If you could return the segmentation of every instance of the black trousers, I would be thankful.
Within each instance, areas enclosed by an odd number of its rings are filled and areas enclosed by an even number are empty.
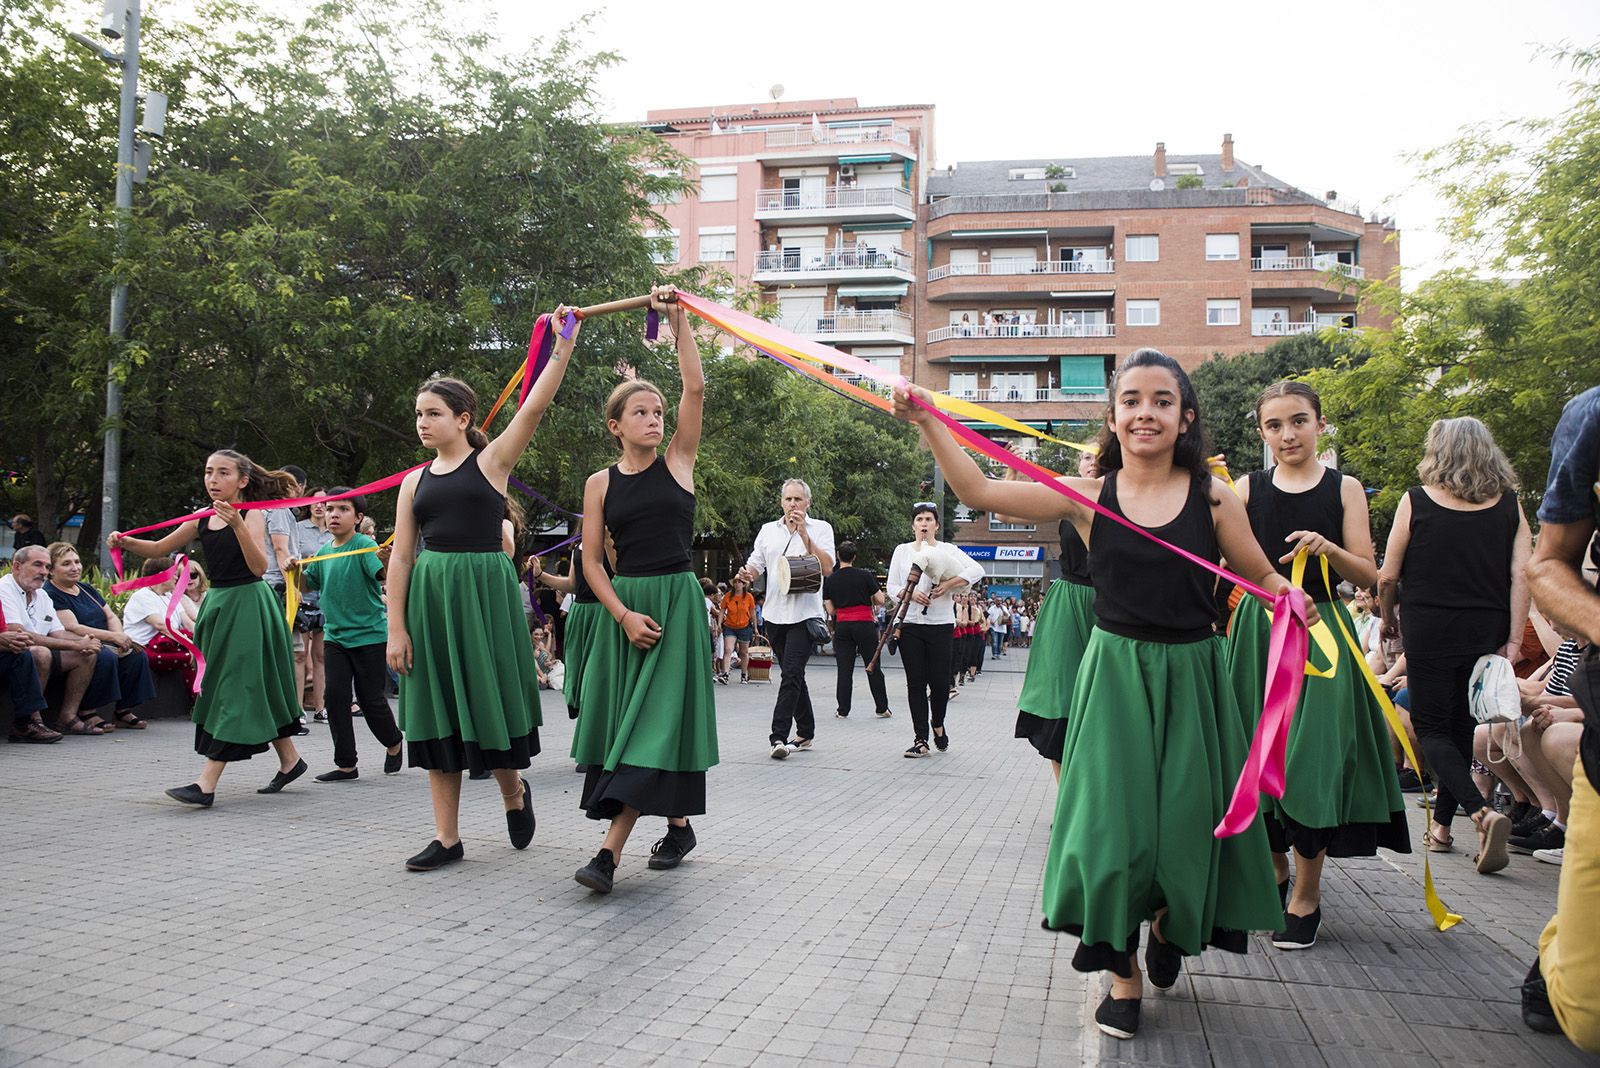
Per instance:
[[[864,664],[870,661],[876,649],[880,630],[871,621],[835,621],[834,646],[837,671],[837,711],[848,715],[852,709],[853,675],[857,653]],[[876,712],[888,712],[888,702],[882,669],[880,664],[867,670],[867,678]]]
[[[25,650],[19,653],[0,653],[0,677],[6,680],[10,692],[14,723],[20,726],[30,721],[34,713],[43,711],[47,706],[38,679],[38,674],[35,661],[30,650]]]
[[[916,740],[927,741],[929,736],[931,706],[932,728],[944,728],[950,683],[954,624],[917,624],[907,623],[902,625],[898,647],[907,680],[908,702]]]
[[[765,626],[781,676],[769,738],[773,743],[789,740],[791,724],[796,738],[809,739],[815,736],[815,718],[804,674],[813,648],[805,622],[787,624],[767,621]]]
[[[1427,766],[1439,789],[1433,819],[1448,828],[1459,804],[1470,816],[1488,804],[1473,782],[1470,769],[1476,723],[1470,713],[1468,686],[1477,655],[1461,655],[1434,657],[1407,654],[1407,674],[1411,700],[1411,718]]]
[[[385,697],[387,679],[385,642],[347,648],[325,640],[325,700],[334,747],[334,766],[343,769],[353,768],[358,764],[352,713],[352,691],[361,708],[367,727],[386,750],[404,740]]]

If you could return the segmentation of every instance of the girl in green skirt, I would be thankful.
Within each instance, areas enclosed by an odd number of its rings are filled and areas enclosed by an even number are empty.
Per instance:
[[[669,290],[652,293],[652,308],[666,315],[676,343],[683,388],[675,431],[664,453],[658,452],[664,434],[665,406],[660,390],[644,380],[627,380],[613,390],[605,410],[607,428],[623,450],[619,462],[587,479],[584,504],[584,544],[603,547],[608,529],[616,549],[615,577],[607,573],[600,551],[583,556],[584,576],[610,619],[602,618],[592,630],[579,691],[580,707],[571,754],[586,770],[581,804],[590,818],[611,821],[598,854],[574,876],[579,883],[599,893],[610,893],[623,846],[642,814],[668,816],[667,834],[653,846],[649,868],[674,869],[697,842],[687,817],[705,812],[705,772],[718,761],[712,667],[706,653],[709,628],[704,596],[690,564],[695,506],[693,472],[701,432],[704,382],[699,353],[681,305],[667,300]]]
[[[507,480],[564,377],[576,336],[556,339],[549,361],[505,431],[491,442],[475,426],[478,399],[468,385],[452,378],[424,382],[416,398],[417,433],[424,447],[435,450],[435,460],[403,480],[397,507],[394,546],[388,566],[388,665],[400,674],[399,722],[407,738],[410,766],[428,769],[435,828],[435,839],[405,863],[408,870],[427,871],[463,859],[458,822],[462,771],[491,772],[501,790],[510,841],[517,850],[529,845],[536,829],[529,785],[517,774],[539,750],[540,705],[536,671],[514,567],[502,544]],[[569,309],[557,308],[554,324],[561,324]]]
[[[1113,971],[1111,989],[1094,1015],[1102,1032],[1130,1038],[1138,1028],[1143,980],[1136,957],[1141,922],[1152,922],[1145,962],[1153,985],[1165,990],[1178,980],[1182,958],[1212,945],[1243,953],[1249,930],[1275,930],[1280,916],[1261,820],[1237,836],[1217,840],[1211,833],[1226,811],[1249,745],[1226,670],[1223,640],[1215,636],[1214,575],[1044,485],[988,479],[937,420],[902,394],[896,396],[896,413],[918,423],[955,493],[971,508],[1041,521],[1070,520],[1088,547],[1095,584],[1095,624],[1075,680],[1063,746],[1061,779],[1044,876],[1044,927],[1078,934],[1075,969]],[[1065,484],[1171,544],[1214,562],[1224,553],[1235,571],[1271,591],[1287,589],[1252,537],[1242,503],[1214,483],[1206,465],[1206,439],[1192,386],[1178,362],[1148,347],[1132,354],[1119,369],[1099,446],[1100,479],[1068,478]]]
[[[1409,834],[1383,713],[1366,680],[1352,620],[1324,577],[1318,558],[1325,558],[1338,575],[1361,587],[1371,587],[1377,575],[1365,493],[1359,481],[1324,466],[1317,458],[1317,437],[1324,427],[1318,395],[1304,383],[1283,381],[1262,392],[1256,411],[1259,432],[1276,464],[1238,484],[1256,540],[1285,576],[1300,551],[1311,555],[1302,586],[1340,642],[1340,658],[1333,678],[1307,676],[1288,737],[1284,797],[1263,797],[1263,811],[1285,916],[1272,944],[1281,949],[1305,949],[1314,944],[1320,920],[1321,873],[1326,857],[1371,856],[1379,846],[1398,852],[1410,852]],[[1252,731],[1264,690],[1270,617],[1259,601],[1246,597],[1231,621],[1229,665],[1247,729]],[[1293,898],[1289,898],[1289,848],[1295,854]]]
[[[582,574],[583,547],[581,542],[572,552],[569,573],[561,575],[547,571],[536,556],[532,561],[534,582],[551,587],[556,593],[573,597],[567,609],[561,653],[565,667],[563,694],[570,718],[577,719],[587,649],[592,641],[592,633],[606,615]]]
[[[259,470],[245,455],[222,449],[207,458],[204,480],[216,516],[183,523],[157,541],[109,534],[108,545],[149,557],[165,556],[199,539],[211,576],[211,586],[196,624],[196,641],[207,664],[201,690],[193,705],[197,752],[207,760],[196,782],[165,791],[173,799],[202,808],[211,808],[218,780],[228,762],[248,759],[273,747],[281,769],[259,793],[277,793],[307,770],[292,739],[299,731],[300,702],[295,690],[290,632],[280,603],[261,579],[267,568],[264,512],[237,508],[242,501],[276,499],[294,495],[299,486],[287,472]]]
[[[1059,526],[1062,578],[1052,583],[1039,609],[1034,631],[1034,645],[1039,652],[1031,652],[1018,702],[1019,710],[1014,736],[1028,740],[1040,755],[1051,762],[1055,779],[1059,783],[1067,714],[1080,663],[1094,626],[1093,587],[1088,565],[1088,550],[1073,525],[1064,519]],[[1092,479],[1099,475],[1094,452],[1082,451],[1078,463],[1080,478]]]

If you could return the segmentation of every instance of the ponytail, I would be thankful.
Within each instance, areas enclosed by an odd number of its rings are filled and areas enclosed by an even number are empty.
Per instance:
[[[484,432],[476,427],[469,427],[466,432],[466,438],[470,447],[474,449],[480,449],[484,448],[489,444],[489,440]]]

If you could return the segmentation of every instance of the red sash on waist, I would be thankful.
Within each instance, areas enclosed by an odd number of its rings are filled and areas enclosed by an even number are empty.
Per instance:
[[[872,610],[870,604],[861,606],[841,607],[836,610],[836,620],[842,622],[853,622],[862,621],[871,622],[873,618]]]

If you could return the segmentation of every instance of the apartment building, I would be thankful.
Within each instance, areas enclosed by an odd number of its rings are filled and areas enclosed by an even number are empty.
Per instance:
[[[1333,193],[1316,197],[1235,156],[1232,136],[1226,135],[1217,154],[1179,155],[1158,144],[1150,156],[965,162],[930,174],[920,220],[928,261],[918,289],[919,340],[914,375],[921,385],[982,402],[1005,415],[1059,436],[1081,438],[1104,416],[1110,376],[1119,360],[1139,347],[1155,346],[1191,368],[1214,355],[1258,349],[1292,334],[1380,325],[1358,309],[1353,284],[1364,277],[1389,278],[1400,260],[1393,220],[1367,219]],[[955,541],[997,547],[991,571],[999,582],[1052,574],[1057,532],[980,515],[958,525]]]
[[[911,374],[917,337],[914,327],[915,289],[920,269],[916,236],[925,178],[932,165],[933,107],[927,104],[864,109],[853,97],[650,111],[644,123],[689,158],[698,193],[658,207],[669,226],[656,234],[661,263],[722,267],[738,281],[757,283],[779,307],[778,322],[794,332],[844,350],[898,373]]]

